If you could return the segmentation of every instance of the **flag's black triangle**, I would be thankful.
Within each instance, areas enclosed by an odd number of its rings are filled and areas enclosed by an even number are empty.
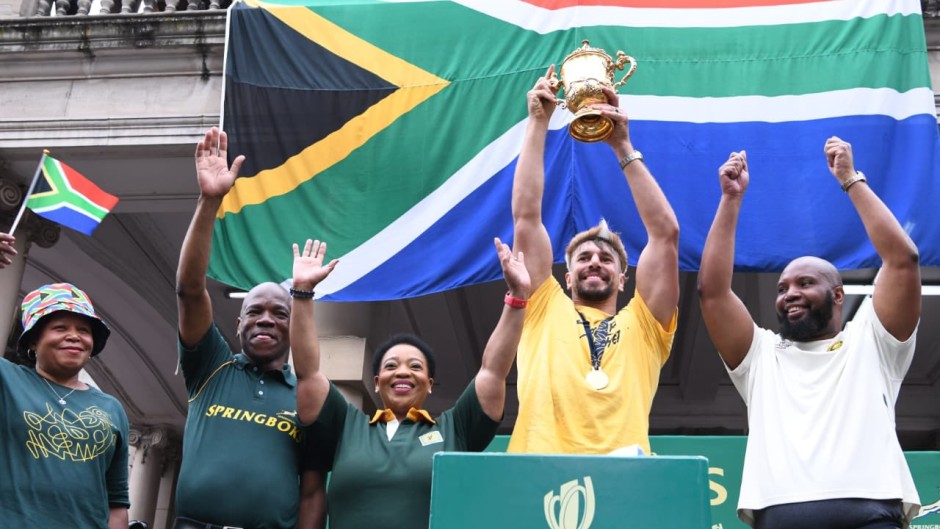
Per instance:
[[[229,138],[229,159],[243,153],[247,157],[240,174],[248,176],[282,165],[286,160],[335,131],[398,88],[365,69],[338,56],[287,26],[264,9],[242,8],[233,10],[231,34],[244,37],[230,40],[225,83],[224,126]],[[264,39],[250,39],[248,35],[266,35]]]

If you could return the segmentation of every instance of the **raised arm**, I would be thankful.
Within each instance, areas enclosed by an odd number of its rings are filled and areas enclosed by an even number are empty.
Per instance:
[[[309,424],[317,419],[329,392],[329,381],[320,370],[320,357],[319,342],[314,315],[314,303],[312,294],[316,286],[331,273],[339,261],[335,260],[323,266],[327,243],[308,239],[301,252],[297,244],[293,245],[294,260],[293,271],[292,309],[290,325],[290,340],[297,380],[297,405],[298,417],[303,424]]]
[[[551,243],[546,229],[542,221],[542,205],[544,189],[544,161],[545,143],[550,119],[555,107],[555,92],[550,81],[554,74],[554,65],[548,69],[545,77],[539,78],[533,89],[527,93],[528,119],[523,145],[517,162],[512,191],[512,210],[514,222],[514,232],[513,251],[525,253],[527,268],[532,284],[538,287],[551,275],[553,257]]]
[[[668,325],[675,314],[679,295],[678,272],[678,246],[679,228],[676,216],[664,194],[642,159],[632,159],[635,151],[630,138],[628,117],[619,107],[619,98],[615,92],[605,88],[608,104],[593,105],[614,123],[613,132],[606,140],[623,166],[623,171],[641,220],[647,232],[648,241],[638,258],[636,273],[636,288],[655,318],[664,326]]]
[[[846,190],[863,223],[868,236],[883,262],[882,268],[876,283],[872,300],[875,312],[887,331],[898,340],[907,340],[916,328],[921,312],[921,284],[918,249],[889,209],[863,179],[849,184]],[[830,173],[843,185],[856,176],[851,145],[836,137],[830,137],[825,144],[825,152]]]
[[[698,277],[698,289],[703,317],[709,334],[725,363],[733,370],[744,360],[753,339],[754,323],[743,303],[733,292],[731,286],[734,260],[736,227],[744,194],[749,182],[746,153],[742,151],[738,153],[732,153],[719,170],[719,178],[722,191],[721,201],[706,240]]]
[[[216,214],[223,198],[233,185],[245,156],[238,156],[229,168],[227,161],[227,134],[213,127],[196,146],[195,163],[200,192],[195,211],[182,246],[177,274],[177,295],[180,339],[185,346],[193,346],[204,336],[212,321],[212,306],[206,286],[206,275],[210,257],[212,236]]]
[[[524,307],[513,307],[507,302],[504,306],[500,319],[488,341],[483,355],[481,368],[475,379],[475,389],[483,411],[495,422],[502,419],[504,409],[506,389],[506,380],[515,357],[522,331],[524,316]],[[496,238],[495,244],[508,288],[509,296],[522,300],[527,300],[532,288],[526,264],[526,257],[523,252],[517,252],[515,257],[509,247]]]

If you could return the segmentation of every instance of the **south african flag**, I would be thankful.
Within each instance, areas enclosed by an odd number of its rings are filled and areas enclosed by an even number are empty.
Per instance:
[[[118,202],[118,198],[103,191],[88,179],[69,166],[49,156],[44,154],[40,163],[40,173],[29,197],[26,206],[38,215],[90,236],[103,219]]]
[[[472,0],[409,2],[301,0],[279,4],[237,3],[231,11],[225,72],[224,127],[230,138],[230,155],[247,155],[242,175],[218,212],[210,274],[219,280],[242,287],[290,276],[290,244],[311,237],[325,240],[341,263],[317,293],[331,300],[383,300],[422,295],[499,278],[500,270],[490,244],[494,235],[511,241],[510,189],[526,119],[525,94],[551,64],[558,64],[585,39],[614,56],[619,49],[636,58],[639,69],[622,90],[621,105],[631,119],[631,137],[676,211],[681,226],[680,267],[695,271],[720,195],[716,170],[732,151],[747,149],[752,179],[739,222],[736,263],[741,270],[774,271],[798,255],[819,255],[844,268],[877,267],[879,260],[852,205],[828,171],[822,145],[833,134],[853,143],[857,166],[919,245],[923,265],[940,265],[940,192],[937,124],[918,0]],[[544,218],[559,262],[568,238],[604,218],[622,235],[633,263],[647,240],[619,165],[607,145],[575,143],[566,133],[569,111],[557,110],[547,143]]]

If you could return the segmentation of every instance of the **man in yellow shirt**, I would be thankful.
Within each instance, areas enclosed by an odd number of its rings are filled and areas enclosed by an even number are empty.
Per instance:
[[[541,214],[544,183],[544,148],[550,118],[555,108],[555,95],[549,80],[555,70],[553,66],[527,95],[529,119],[514,179],[512,206],[514,221],[514,252],[523,251],[533,287],[537,288],[530,297],[517,358],[519,413],[508,450],[519,453],[606,453],[636,444],[649,454],[648,416],[662,366],[668,358],[676,326],[678,291],[678,224],[671,206],[630,141],[627,116],[619,109],[619,99],[613,91],[605,90],[609,103],[593,105],[616,126],[605,142],[611,146],[620,163],[649,240],[639,257],[636,269],[636,294],[626,307],[617,312],[617,297],[626,282],[627,256],[620,238],[604,223],[574,236],[566,252],[566,286],[571,292],[570,299],[552,277],[553,251]]]

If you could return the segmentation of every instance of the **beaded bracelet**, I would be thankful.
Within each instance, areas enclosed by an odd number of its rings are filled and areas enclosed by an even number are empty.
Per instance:
[[[291,297],[298,299],[313,299],[315,294],[314,290],[301,290],[290,288],[289,291]]]

